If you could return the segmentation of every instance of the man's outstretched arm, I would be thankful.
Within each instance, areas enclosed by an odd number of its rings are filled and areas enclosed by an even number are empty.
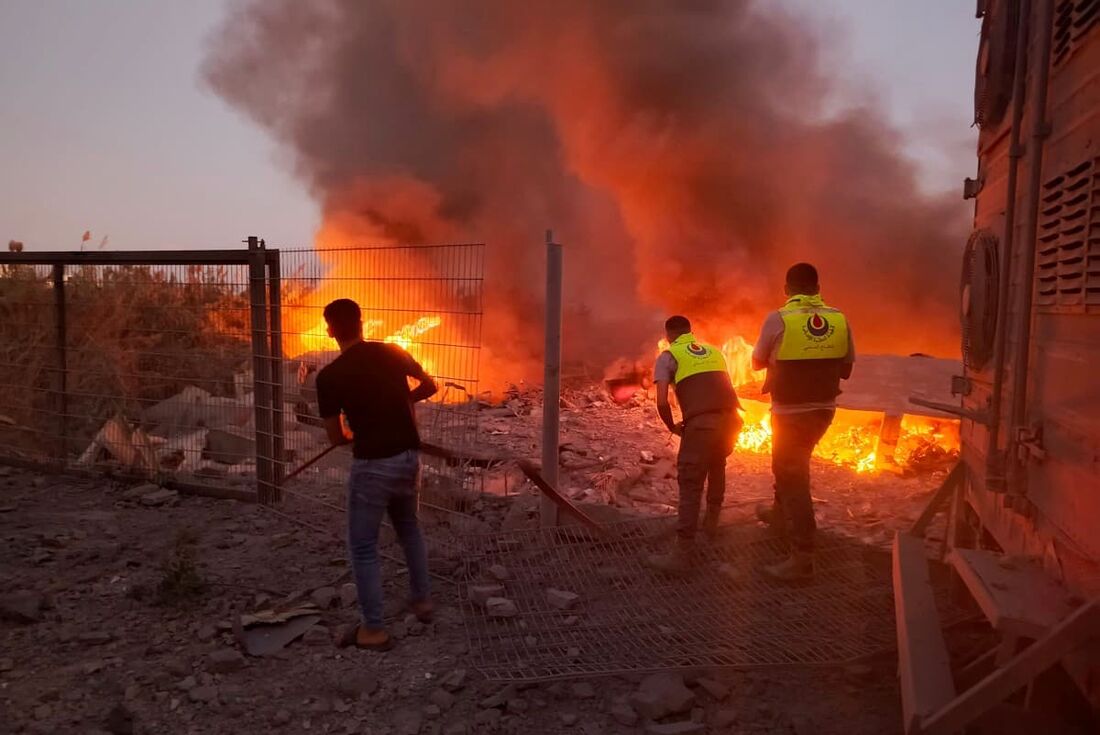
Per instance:
[[[658,415],[670,432],[674,434],[678,434],[682,432],[682,428],[675,423],[669,399],[669,382],[661,380],[656,383],[656,395]]]

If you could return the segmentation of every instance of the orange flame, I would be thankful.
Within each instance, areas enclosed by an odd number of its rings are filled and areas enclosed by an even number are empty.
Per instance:
[[[881,412],[839,409],[830,428],[815,449],[814,456],[861,473],[871,473],[890,466],[903,469],[934,453],[948,454],[959,451],[960,443],[957,421],[907,415],[901,421],[897,443],[890,456],[880,456],[880,431],[886,416]],[[771,454],[773,436],[769,403],[741,398],[743,426],[737,442],[737,450],[750,453]],[[735,387],[761,382],[766,372],[753,370],[751,359],[753,346],[740,336],[735,336],[723,343],[721,350],[726,359],[728,372]],[[668,348],[667,339],[658,342],[658,354]]]

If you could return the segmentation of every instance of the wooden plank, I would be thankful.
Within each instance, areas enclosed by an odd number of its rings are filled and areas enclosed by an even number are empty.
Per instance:
[[[1100,599],[1079,608],[1049,632],[1011,660],[1006,666],[998,669],[937,712],[922,722],[921,735],[950,735],[958,732],[996,706],[1087,641],[1100,635]]]
[[[1036,638],[1041,637],[1073,611],[1068,592],[1035,564],[1024,562],[1012,562],[1002,555],[987,551],[955,548],[949,553],[948,560],[953,566],[994,628],[1009,635]]]
[[[563,496],[543,478],[539,470],[532,462],[525,460],[520,460],[517,464],[522,471],[551,502],[571,516],[578,520],[581,524],[601,537],[608,537],[607,531]]]
[[[915,537],[923,538],[928,526],[941,509],[946,507],[947,503],[963,477],[964,471],[964,464],[960,461],[954,466],[911,527],[908,534]]]
[[[927,717],[947,705],[956,696],[950,664],[939,620],[922,539],[899,533],[895,537],[893,548],[893,581],[904,731],[907,735],[922,732],[921,723]]]

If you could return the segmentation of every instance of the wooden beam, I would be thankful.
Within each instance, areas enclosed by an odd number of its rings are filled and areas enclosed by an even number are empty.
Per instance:
[[[893,548],[893,579],[904,731],[908,735],[923,732],[921,725],[925,718],[947,705],[956,695],[948,656],[937,611],[922,539],[899,533],[895,537]]]
[[[1003,667],[998,669],[921,723],[921,735],[950,735],[958,732],[1033,680],[1037,676],[1056,664],[1060,659],[1092,638],[1100,636],[1100,600],[1095,600],[1077,610],[1048,633],[1015,657]]]
[[[1010,636],[1040,638],[1073,611],[1069,593],[1036,565],[1023,562],[1011,563],[1002,555],[982,550],[957,548],[948,553],[947,560],[954,568],[994,628]]]
[[[923,538],[928,526],[936,515],[943,509],[947,507],[947,502],[963,478],[965,469],[963,462],[959,461],[948,474],[941,485],[935,492],[908,532],[910,536]]]

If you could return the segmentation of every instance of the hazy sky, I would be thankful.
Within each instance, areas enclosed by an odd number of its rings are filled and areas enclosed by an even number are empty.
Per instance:
[[[318,218],[315,204],[287,171],[287,163],[273,143],[203,86],[197,74],[206,38],[224,15],[228,0],[0,0],[0,243],[17,238],[34,250],[77,249],[83,231],[92,230],[95,244],[106,234],[112,249],[233,247],[248,234],[261,234],[274,244],[309,244]],[[824,42],[827,63],[844,83],[843,101],[881,103],[904,136],[906,151],[919,163],[926,188],[961,191],[961,179],[973,172],[972,74],[978,27],[971,0],[758,0],[783,3],[814,16]]]

